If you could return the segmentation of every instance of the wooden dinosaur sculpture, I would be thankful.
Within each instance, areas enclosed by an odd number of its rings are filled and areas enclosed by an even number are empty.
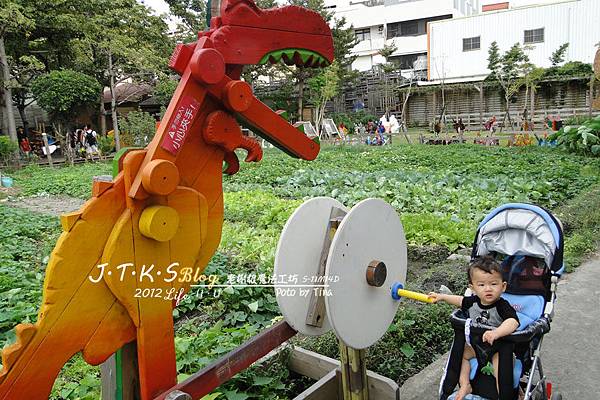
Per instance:
[[[36,324],[21,324],[16,327],[17,342],[3,350],[0,377],[0,400],[47,399],[57,375],[68,360],[80,350],[87,362],[97,366],[125,344],[137,340],[141,399],[152,399],[177,383],[172,312],[176,299],[197,281],[219,244],[223,219],[222,171],[233,175],[240,168],[234,149],[247,149],[246,161],[259,161],[263,154],[259,145],[242,134],[237,120],[292,156],[312,160],[319,153],[319,146],[254,97],[250,85],[240,80],[243,65],[283,61],[290,64],[315,67],[325,66],[333,60],[333,46],[330,28],[318,14],[295,5],[262,11],[250,0],[227,0],[222,2],[219,17],[212,17],[210,31],[200,32],[197,42],[177,45],[169,66],[183,77],[152,142],[143,150],[129,151],[118,160],[118,173],[112,180],[94,179],[91,198],[79,211],[61,216],[63,232],[56,244],[47,267],[43,291],[43,300]]]

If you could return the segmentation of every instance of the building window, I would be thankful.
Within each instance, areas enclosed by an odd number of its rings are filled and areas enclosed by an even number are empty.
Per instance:
[[[370,38],[370,28],[365,28],[363,29],[356,29],[355,31],[355,35],[359,42],[362,41],[371,39]]]
[[[419,24],[419,20],[415,20],[411,21],[403,22],[400,24],[401,36],[410,36],[423,34],[426,32],[422,29],[420,29],[420,25],[425,25],[423,24]]]
[[[414,20],[404,21],[399,22],[391,23],[387,25],[387,40],[395,37],[412,36],[425,35],[427,32],[427,23],[440,20],[447,19],[451,19],[453,15],[441,15],[443,16],[438,16]]]
[[[412,54],[396,56],[389,57],[389,61],[393,62],[399,66],[402,70],[413,69],[426,69],[427,67],[427,53],[420,53],[416,54]]]
[[[544,42],[544,28],[538,28],[540,29],[526,30],[524,32],[524,43],[527,44]]]
[[[463,39],[463,52],[475,50],[479,50],[480,48],[480,36],[476,36],[478,37],[464,38]]]

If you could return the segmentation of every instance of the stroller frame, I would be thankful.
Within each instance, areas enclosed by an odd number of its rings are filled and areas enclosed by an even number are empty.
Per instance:
[[[540,207],[524,204],[506,204],[491,212],[480,225],[474,241],[472,259],[477,256],[479,235],[482,228],[494,216],[505,210],[516,209],[523,209],[537,213],[542,213],[547,225],[554,224],[557,235],[553,237],[556,245],[551,265],[547,262],[544,263],[545,284],[543,310],[540,316],[525,328],[499,340],[497,350],[500,357],[500,366],[504,365],[504,370],[499,367],[498,375],[499,393],[496,389],[496,382],[494,378],[481,374],[482,365],[480,360],[472,385],[475,393],[488,398],[504,400],[512,400],[517,398],[519,387],[524,391],[524,400],[548,400],[552,394],[551,384],[547,381],[542,364],[541,351],[544,336],[550,329],[550,324],[554,316],[554,303],[556,299],[557,284],[564,267],[562,263],[564,245],[561,223],[553,215]],[[455,331],[455,336],[450,357],[440,384],[440,399],[445,400],[451,395],[458,381],[458,374],[464,346],[465,335],[476,334],[470,339],[481,338],[482,333],[493,328],[467,319],[461,310],[457,310],[451,314],[451,323]],[[507,375],[507,363],[511,364],[514,353],[522,363],[521,376],[513,382],[513,367]],[[540,295],[540,293],[521,293],[517,291],[512,294],[533,294]],[[552,399],[563,399],[557,393]],[[513,383],[511,390],[507,390],[510,382]],[[511,272],[514,265],[510,263],[509,269]],[[517,255],[499,252],[508,256]],[[478,353],[478,360],[482,359]]]

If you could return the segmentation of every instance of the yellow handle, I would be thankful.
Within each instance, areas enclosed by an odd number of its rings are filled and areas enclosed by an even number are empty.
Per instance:
[[[397,293],[398,295],[399,296],[404,297],[423,302],[429,303],[433,303],[433,299],[429,298],[429,296],[425,294],[407,290],[403,289],[398,289]]]

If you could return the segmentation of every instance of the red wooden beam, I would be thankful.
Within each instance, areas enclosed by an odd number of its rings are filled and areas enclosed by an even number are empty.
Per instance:
[[[509,7],[509,2],[502,2],[500,3],[496,3],[482,6],[482,12],[486,12],[499,10],[508,9]]]
[[[164,400],[167,395],[172,391],[177,390],[188,394],[194,399],[198,399],[209,393],[230,379],[241,371],[247,368],[253,363],[298,333],[284,321],[280,322],[262,332],[241,346],[233,350],[218,360],[209,365],[154,399],[155,400]]]

